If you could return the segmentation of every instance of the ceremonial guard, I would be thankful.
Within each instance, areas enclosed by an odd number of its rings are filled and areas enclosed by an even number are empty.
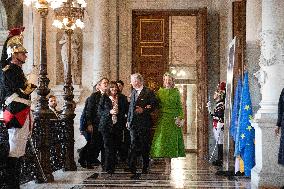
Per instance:
[[[1,87],[0,85],[1,93],[1,100],[3,108],[4,122],[5,126],[8,128],[9,140],[9,153],[6,164],[6,173],[5,180],[7,187],[15,189],[20,188],[19,178],[20,174],[20,169],[19,158],[25,154],[26,144],[32,129],[32,117],[30,109],[31,104],[30,95],[37,87],[33,84],[29,83],[24,74],[22,67],[27,57],[26,54],[27,52],[23,45],[23,38],[22,33],[25,28],[17,28],[10,31],[10,33],[4,45],[1,60]]]
[[[208,109],[210,114],[213,118],[213,132],[216,143],[217,146],[218,144],[218,149],[217,160],[212,163],[213,165],[218,166],[222,166],[223,160],[223,151],[224,131],[224,120],[225,100],[225,93],[226,83],[224,82],[220,82],[222,83],[219,83],[216,90],[214,94],[214,100],[216,103],[215,107],[212,113],[211,108],[211,104],[212,103],[208,102]]]

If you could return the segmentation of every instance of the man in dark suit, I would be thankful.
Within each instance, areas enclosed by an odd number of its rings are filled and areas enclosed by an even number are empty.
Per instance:
[[[91,145],[89,149],[92,149],[90,154],[95,157],[90,157],[91,159],[94,158],[94,160],[89,160],[96,162],[100,152],[101,152],[101,161],[103,168],[104,166],[103,164],[104,160],[104,156],[103,139],[101,134],[98,130],[98,127],[100,122],[100,118],[97,111],[101,96],[106,90],[108,86],[109,81],[107,78],[103,78],[98,82],[99,90],[100,91],[97,91],[93,92],[89,98],[85,108],[86,108],[85,112],[86,120],[86,127],[85,131],[89,133],[92,133],[91,139],[92,143],[89,145]],[[82,164],[84,163],[82,162],[78,162]]]
[[[130,179],[139,179],[140,175],[141,174],[137,174],[137,170],[136,166],[137,158],[138,156],[142,155],[143,160],[143,164],[142,173],[147,175],[149,164],[149,155],[151,142],[150,139],[150,129],[152,125],[152,119],[150,113],[155,109],[158,104],[158,102],[153,91],[152,91],[143,85],[143,79],[142,74],[136,73],[131,75],[131,84],[133,88],[130,99],[130,103],[126,126],[130,131],[131,140],[130,155],[130,159],[129,164],[130,170],[133,174]]]

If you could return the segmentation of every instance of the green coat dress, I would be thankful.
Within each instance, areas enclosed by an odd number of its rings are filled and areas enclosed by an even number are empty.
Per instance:
[[[175,118],[177,117],[184,118],[184,116],[182,108],[181,99],[179,91],[175,88],[171,89],[160,88],[157,93],[157,97],[160,102],[160,114],[158,120],[157,125],[153,139],[150,153],[152,158],[166,158],[185,157],[185,149],[183,140],[182,129],[175,124]]]

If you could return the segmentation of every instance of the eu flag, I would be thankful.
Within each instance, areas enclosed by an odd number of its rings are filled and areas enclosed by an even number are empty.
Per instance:
[[[240,104],[239,121],[239,146],[238,148],[241,156],[244,162],[244,169],[246,177],[251,175],[251,169],[254,167],[255,163],[255,146],[254,142],[255,136],[255,130],[251,125],[250,121],[253,119],[252,112],[251,101],[249,87],[248,77],[248,73],[247,70],[244,74],[244,80],[242,90],[241,100]]]

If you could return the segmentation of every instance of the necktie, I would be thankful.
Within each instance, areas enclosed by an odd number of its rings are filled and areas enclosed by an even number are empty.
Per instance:
[[[138,98],[138,90],[135,90],[134,97],[134,98],[135,103]]]

